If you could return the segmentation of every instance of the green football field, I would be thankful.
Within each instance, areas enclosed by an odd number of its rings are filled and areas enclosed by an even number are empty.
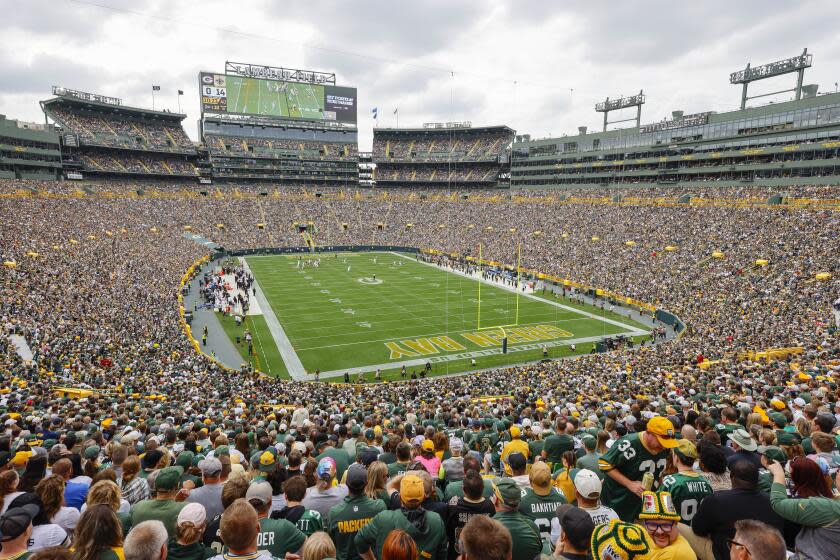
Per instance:
[[[323,86],[303,83],[273,81],[234,76],[227,76],[226,81],[228,105],[228,112],[255,114],[272,116],[315,119],[323,118],[324,91]]]
[[[647,337],[647,328],[623,317],[539,292],[527,295],[417,261],[414,256],[391,253],[324,253],[317,255],[250,256],[245,259],[257,282],[259,313],[248,317],[240,329],[229,319],[222,323],[232,340],[248,328],[252,334],[257,369],[270,375],[312,380],[314,371],[319,368],[322,380],[350,373],[355,382],[360,371],[369,382],[378,368],[384,379],[399,379],[403,365],[408,377],[430,365],[432,375],[455,373],[541,359],[546,348],[551,358],[590,351],[595,342],[606,336],[626,334],[638,340]],[[320,257],[320,266],[300,267],[300,263]],[[508,336],[508,354],[502,354],[502,338]],[[238,348],[247,359],[247,348],[241,343]]]

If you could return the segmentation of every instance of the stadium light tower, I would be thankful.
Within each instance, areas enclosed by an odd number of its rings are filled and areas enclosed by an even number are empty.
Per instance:
[[[752,68],[749,62],[745,69],[730,74],[730,84],[742,84],[742,95],[740,109],[745,109],[747,100],[774,95],[787,92],[794,91],[796,100],[801,99],[805,69],[812,66],[812,54],[808,54],[806,47],[801,55]],[[748,83],[755,81],[784,75],[794,72],[798,73],[797,84],[794,88],[748,97]]]
[[[595,107],[596,112],[600,112],[604,113],[603,131],[606,132],[608,124],[613,124],[631,121],[635,121],[636,127],[640,127],[641,111],[642,106],[645,102],[645,96],[642,89],[638,94],[632,96],[622,97],[615,99],[606,98],[604,102],[597,103]],[[612,121],[608,121],[608,116],[611,111],[621,110],[630,107],[637,107],[635,118],[624,119]]]

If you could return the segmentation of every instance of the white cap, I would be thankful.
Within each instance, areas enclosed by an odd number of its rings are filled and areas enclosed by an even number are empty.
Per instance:
[[[305,454],[307,450],[306,445],[304,442],[299,441],[295,441],[292,445],[292,451],[298,451],[302,453],[303,454]]]
[[[206,519],[206,512],[205,508],[202,504],[195,502],[190,502],[179,512],[177,519],[177,525],[180,525],[184,523],[189,522],[198,527],[205,523]]]
[[[580,469],[573,480],[573,483],[577,492],[581,494],[584,498],[593,499],[600,497],[602,486],[602,482],[593,471],[586,469]]]
[[[793,400],[793,404],[798,407],[803,407],[806,405],[806,401],[802,398],[798,397]]]
[[[522,428],[526,428],[531,426],[532,424],[531,420],[527,418],[526,418],[522,420],[521,424]]]

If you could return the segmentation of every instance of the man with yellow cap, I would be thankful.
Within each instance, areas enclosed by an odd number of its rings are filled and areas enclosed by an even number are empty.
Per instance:
[[[421,504],[425,497],[425,488],[421,477],[409,471],[400,481],[400,493],[401,507],[397,510],[387,510],[377,513],[370,522],[360,528],[354,539],[356,549],[362,558],[369,560],[382,557],[382,549],[386,538],[392,530],[399,529],[408,533],[416,544],[419,557],[428,560],[445,560],[447,556],[447,539],[443,521],[437,513],[423,509]]]
[[[510,427],[510,434],[511,440],[504,444],[501,455],[501,460],[504,465],[506,473],[510,474],[510,469],[507,463],[508,456],[513,453],[521,453],[525,458],[527,460],[530,454],[530,449],[527,442],[523,441],[521,438],[521,431],[519,427],[515,425]]]
[[[553,486],[551,471],[546,462],[540,460],[532,466],[529,475],[530,487],[523,491],[519,507],[519,511],[534,521],[538,528],[543,542],[544,552],[551,552],[551,523],[555,516],[557,506],[567,503],[565,497]]]
[[[641,498],[644,491],[649,489],[642,484],[646,474],[652,475],[652,481],[657,480],[666,466],[668,450],[676,447],[675,430],[671,421],[661,416],[655,416],[648,421],[645,431],[629,434],[617,440],[599,461],[599,467],[606,475],[604,482],[602,501],[617,512],[622,520],[632,522],[637,518],[642,505]]]

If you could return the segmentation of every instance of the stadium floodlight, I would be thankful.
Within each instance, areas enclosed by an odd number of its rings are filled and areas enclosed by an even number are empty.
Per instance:
[[[336,85],[336,80],[335,73],[328,73],[310,70],[295,69],[226,61],[225,66],[225,73],[246,77],[317,84],[325,84]]]
[[[642,89],[639,93],[631,96],[624,96],[614,99],[607,97],[605,101],[597,103],[595,107],[596,112],[604,113],[603,131],[606,132],[608,124],[612,124],[631,121],[635,121],[638,128],[640,126],[641,112],[641,107],[645,102],[645,96]],[[608,121],[608,114],[613,111],[629,108],[636,107],[637,111],[635,118],[625,119],[613,121]]]
[[[748,63],[745,69],[730,74],[730,84],[742,84],[742,91],[741,110],[745,109],[747,100],[774,95],[791,91],[795,91],[797,100],[801,99],[803,82],[805,69],[811,67],[813,55],[808,53],[806,47],[800,55],[766,64],[761,66],[753,67]],[[794,72],[798,73],[797,84],[794,88],[748,97],[747,92],[749,83],[760,80],[789,74]]]

